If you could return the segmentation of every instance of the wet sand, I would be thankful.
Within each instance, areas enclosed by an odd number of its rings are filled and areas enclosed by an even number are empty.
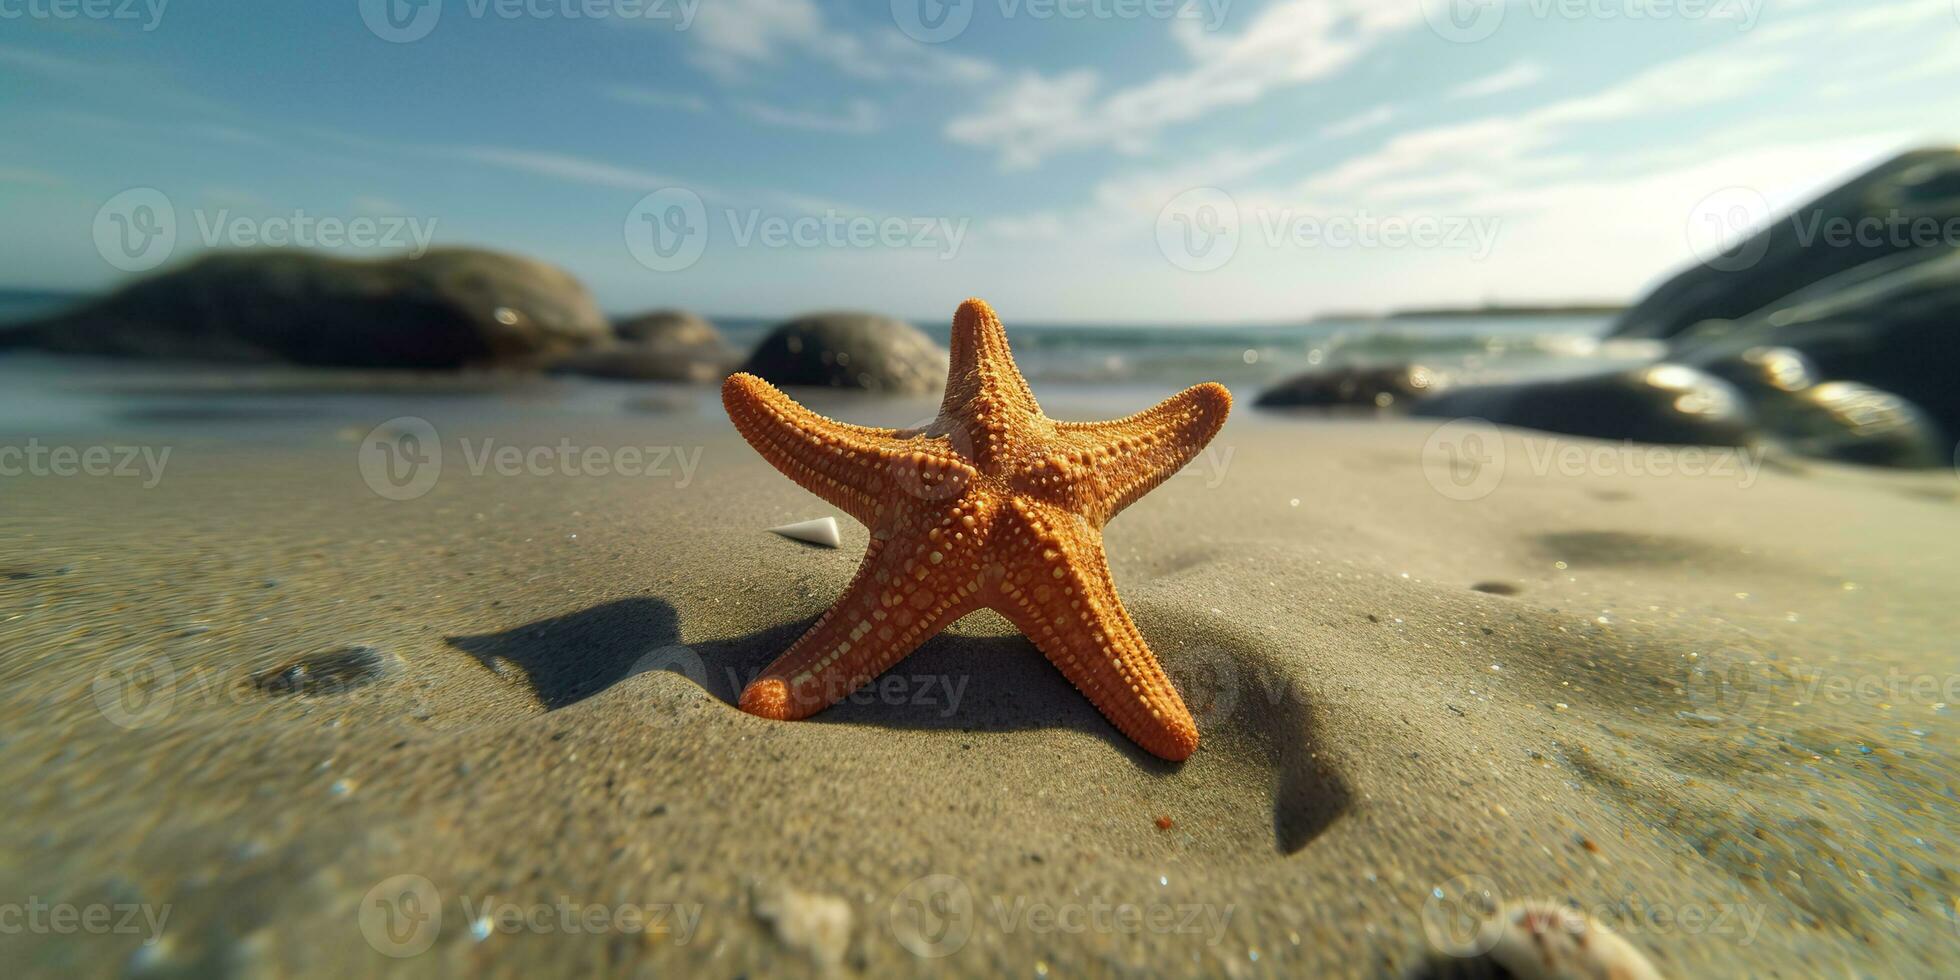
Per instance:
[[[1772,459],[1751,477],[1634,475],[1603,461],[1574,476],[1542,465],[1546,448],[1605,445],[1506,433],[1501,483],[1472,500],[1429,423],[1303,420],[1240,409],[1205,458],[1125,512],[1106,534],[1123,599],[1198,716],[1204,742],[1190,762],[1169,766],[1130,745],[997,616],[972,615],[854,699],[801,724],[761,721],[733,708],[734,692],[815,618],[851,576],[866,533],[846,518],[843,549],[816,549],[764,529],[836,512],[768,469],[699,390],[544,386],[510,397],[304,399],[269,419],[206,393],[0,443],[170,447],[160,478],[6,476],[0,513],[0,796],[0,890],[9,902],[167,913],[158,942],[138,929],[45,928],[0,935],[0,957],[38,972],[203,976],[597,972],[612,975],[1020,974],[1408,975],[1453,969],[1465,891],[1577,904],[1623,934],[1667,975],[1938,974],[1955,939],[1960,806],[1952,792],[1960,487],[1952,472],[1904,474]],[[397,501],[375,491],[371,428],[408,414],[430,421],[444,466],[425,494]],[[931,414],[931,403],[835,397],[812,404],[848,421],[902,425]],[[1110,406],[1047,398],[1055,417],[1106,417]]]

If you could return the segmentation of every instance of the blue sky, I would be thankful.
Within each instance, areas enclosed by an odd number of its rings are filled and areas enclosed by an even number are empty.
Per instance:
[[[922,44],[915,0],[434,0],[395,9],[411,38],[394,43],[380,0],[0,0],[0,281],[13,286],[95,289],[126,277],[97,247],[98,219],[122,191],[153,187],[172,206],[178,262],[213,243],[220,222],[264,228],[296,214],[431,229],[436,244],[479,244],[538,256],[571,268],[615,311],[664,306],[760,316],[846,306],[939,320],[965,295],[985,295],[1012,321],[1283,322],[1330,309],[1626,297],[1696,256],[1707,219],[1748,224],[1904,147],[1960,139],[1960,0],[1058,0],[962,0],[945,40]],[[628,246],[650,219],[699,245],[682,266]],[[408,238],[383,235],[366,248],[333,245],[347,255],[400,252]],[[699,200],[698,211],[674,210],[674,187]]]

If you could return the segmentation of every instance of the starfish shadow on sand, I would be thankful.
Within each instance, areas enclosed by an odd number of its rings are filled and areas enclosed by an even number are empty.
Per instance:
[[[1098,736],[1147,773],[1170,779],[1184,767],[1146,753],[1101,716],[1023,636],[949,633],[938,635],[870,684],[800,724],[847,725],[960,733],[1070,728]],[[681,644],[680,619],[672,604],[656,597],[619,600],[492,634],[449,637],[447,641],[502,677],[518,673],[548,711],[570,706],[646,669],[681,673],[712,696],[734,707],[744,686],[812,625],[813,617],[728,638],[687,645],[690,656],[673,656]],[[1214,652],[1236,677],[1233,702],[1207,737],[1206,751],[1240,755],[1271,771],[1275,842],[1282,853],[1298,852],[1348,810],[1352,795],[1346,780],[1328,764],[1310,705],[1294,685],[1272,682],[1249,651]]]

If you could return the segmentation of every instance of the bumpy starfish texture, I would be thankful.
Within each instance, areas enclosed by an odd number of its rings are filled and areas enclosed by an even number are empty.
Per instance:
[[[1200,384],[1128,419],[1089,423],[1058,422],[1045,417],[1012,358],[1002,324],[983,300],[968,299],[954,316],[948,384],[939,415],[923,429],[878,429],[836,422],[806,409],[760,378],[736,373],[723,384],[723,403],[736,428],[763,457],[790,478],[868,526],[872,535],[867,553],[843,596],[741,694],[741,709],[771,719],[802,719],[849,695],[968,612],[991,607],[1020,629],[1119,730],[1151,753],[1170,760],[1185,760],[1199,743],[1195,721],[1118,599],[1102,549],[1102,528],[1110,519],[1183,467],[1212,439],[1230,412],[1231,394],[1217,383]]]

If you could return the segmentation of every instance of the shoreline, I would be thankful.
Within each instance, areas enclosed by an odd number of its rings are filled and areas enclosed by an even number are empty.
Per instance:
[[[845,519],[842,549],[814,549],[763,530],[831,511],[767,469],[714,412],[687,405],[648,414],[536,404],[501,416],[410,398],[440,432],[444,472],[422,497],[387,500],[365,482],[358,449],[372,415],[284,420],[247,448],[211,435],[182,441],[155,489],[117,480],[11,480],[0,604],[16,635],[4,705],[16,892],[70,901],[170,904],[168,948],[114,940],[64,950],[49,937],[14,937],[20,963],[363,970],[385,961],[357,927],[361,897],[394,874],[421,875],[438,891],[445,919],[429,950],[399,961],[408,974],[568,965],[741,972],[1124,971],[1154,964],[1225,973],[1409,973],[1434,955],[1432,890],[1481,877],[1507,897],[1573,902],[1594,910],[1668,974],[1908,968],[1952,925],[1923,903],[1923,882],[1952,875],[1951,715],[1921,703],[1912,680],[1960,671],[1940,629],[1960,545],[1960,493],[1949,474],[1904,474],[1811,463],[1766,466],[1753,483],[1507,469],[1495,492],[1468,502],[1438,492],[1423,459],[1433,424],[1234,416],[1205,458],[1111,524],[1105,541],[1117,584],[1139,627],[1200,716],[1201,749],[1182,767],[1150,760],[1120,736],[996,616],[971,615],[862,693],[804,723],[770,723],[736,711],[732,694],[827,604],[854,569],[866,532]],[[459,444],[699,447],[694,474],[471,471]],[[492,898],[517,905],[666,906],[663,932],[474,929],[466,914]],[[360,646],[378,650],[372,677],[293,696],[267,692],[251,678],[294,662]],[[966,937],[942,959],[906,945],[906,902],[943,899],[941,875],[967,890]],[[136,728],[106,718],[95,691],[159,664],[169,668],[170,707]],[[930,403],[839,396],[814,407],[852,422],[901,424]],[[1162,928],[1096,927],[1092,907],[1166,908]],[[1030,907],[1052,911],[1091,916],[1079,932],[1031,926]],[[1699,932],[1642,920],[1654,908],[1702,915]],[[1528,461],[1535,435],[1506,431],[1506,458]],[[1057,416],[1097,414],[1057,400]]]

